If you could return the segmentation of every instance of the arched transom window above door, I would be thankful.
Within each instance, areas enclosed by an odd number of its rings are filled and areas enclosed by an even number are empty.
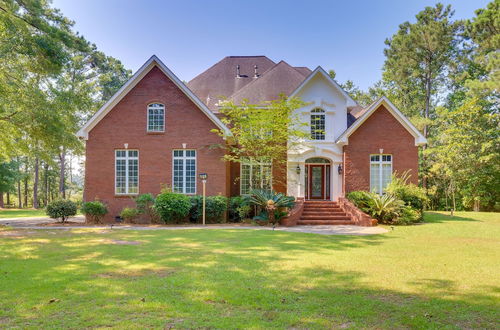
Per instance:
[[[314,140],[325,140],[325,113],[324,109],[316,108],[311,111],[310,119],[311,139]]]
[[[314,158],[310,158],[305,161],[306,164],[329,164],[330,162],[329,160],[324,158],[318,157],[312,157]]]

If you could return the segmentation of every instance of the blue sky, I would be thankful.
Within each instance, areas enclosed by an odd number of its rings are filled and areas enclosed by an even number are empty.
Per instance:
[[[154,53],[181,79],[188,81],[224,57],[230,55],[265,55],[275,61],[284,60],[295,66],[307,66],[313,69],[320,64],[325,70],[334,69],[337,73],[337,80],[342,83],[349,78],[364,90],[381,78],[381,70],[384,60],[384,40],[396,32],[399,24],[407,20],[414,21],[415,14],[428,5],[433,5],[438,1],[428,0],[377,0],[367,1],[355,0],[305,1],[181,0],[177,1],[145,0],[138,1],[120,0],[53,0],[53,6],[60,9],[63,14],[76,22],[75,29],[106,53],[121,60],[126,67],[135,71]],[[488,0],[456,0],[445,2],[451,4],[455,10],[455,18],[471,18],[475,10],[486,6]]]

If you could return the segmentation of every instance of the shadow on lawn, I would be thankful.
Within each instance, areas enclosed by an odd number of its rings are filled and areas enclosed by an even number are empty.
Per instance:
[[[34,258],[20,261],[5,248],[2,279],[3,285],[17,287],[16,292],[0,290],[0,308],[7,317],[3,324],[7,326],[95,326],[163,327],[172,325],[176,327],[237,328],[255,327],[259,328],[390,327],[436,327],[451,326],[463,328],[496,327],[496,306],[494,297],[480,294],[466,295],[456,291],[454,282],[432,279],[422,279],[411,284],[422,288],[425,294],[412,294],[378,288],[365,282],[366,274],[359,272],[343,272],[335,270],[335,263],[328,267],[316,264],[309,255],[333,256],[341,251],[380,244],[391,237],[386,235],[368,236],[325,236],[278,232],[230,230],[220,231],[191,230],[187,231],[113,232],[102,234],[102,238],[141,241],[142,245],[122,245],[102,244],[96,234],[75,236],[51,237],[51,243],[32,246],[29,253]],[[29,306],[40,304],[44,314],[25,320],[27,312],[16,307],[15,301],[30,301]],[[61,300],[56,304],[48,305],[44,303],[54,296]],[[63,318],[59,317],[64,310],[72,310]],[[33,290],[35,284],[44,284],[40,290]]]
[[[448,214],[435,212],[427,211],[424,217],[425,223],[438,223],[454,221],[478,222],[479,221],[480,223],[480,220],[468,217],[455,216],[451,216],[448,212]]]

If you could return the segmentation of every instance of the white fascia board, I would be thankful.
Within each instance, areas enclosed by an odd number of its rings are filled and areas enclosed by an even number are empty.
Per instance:
[[[290,98],[295,97],[315,76],[319,74],[323,76],[326,80],[330,82],[330,84],[344,96],[346,100],[347,107],[350,107],[358,105],[356,101],[351,98],[348,93],[343,90],[335,80],[331,78],[325,70],[319,65],[314,71],[310,73],[308,77],[295,89],[295,91],[291,93]]]
[[[156,65],[168,78],[172,80],[177,87],[183,91],[185,95],[189,97],[205,114],[218,127],[225,132],[226,135],[231,135],[230,131],[211,110],[210,111],[204,103],[167,67],[163,63],[157,56],[153,55],[149,60],[144,63],[138,71],[91,117],[91,119],[77,132],[77,136],[87,140],[89,133],[104,117],[132,88],[136,86],[139,81]]]
[[[357,130],[379,107],[383,104],[386,108],[405,128],[415,139],[415,146],[421,146],[427,144],[427,140],[420,132],[399,110],[387,97],[383,96],[371,105],[369,109],[348,128],[336,141],[337,144],[341,145],[348,145],[348,140],[349,136]]]

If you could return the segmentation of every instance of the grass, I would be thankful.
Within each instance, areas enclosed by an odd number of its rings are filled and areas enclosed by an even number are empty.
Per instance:
[[[112,230],[60,230],[26,231],[15,229],[0,231],[0,327],[39,328],[73,328],[96,327],[133,328],[361,328],[498,328],[500,293],[498,275],[500,271],[500,215],[491,213],[458,212],[453,218],[441,213],[427,213],[425,225],[393,228],[388,234],[371,236],[325,236],[309,234],[237,229],[231,230],[150,230],[144,231]]]
[[[10,218],[29,217],[46,216],[45,209],[6,209],[0,208],[0,219],[5,218]]]

